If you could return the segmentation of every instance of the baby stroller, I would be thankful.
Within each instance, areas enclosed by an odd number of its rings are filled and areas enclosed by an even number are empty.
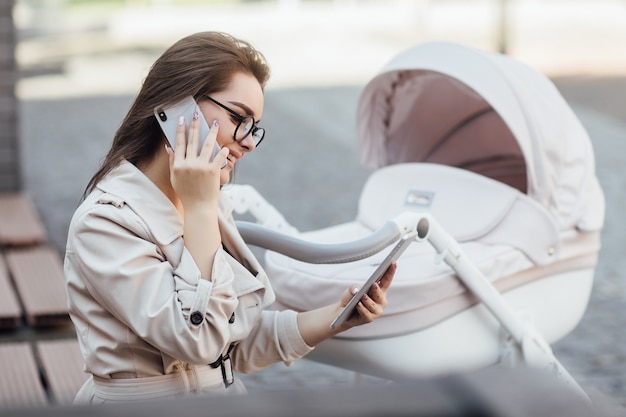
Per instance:
[[[383,378],[428,377],[483,368],[497,363],[513,365],[523,363],[550,369],[577,387],[552,354],[549,345],[567,335],[581,319],[590,296],[604,218],[604,196],[595,175],[593,150],[587,132],[551,82],[542,74],[508,57],[446,42],[430,42],[412,48],[396,56],[362,91],[357,108],[358,146],[362,163],[373,171],[361,193],[356,220],[300,234],[249,186],[234,186],[229,189],[238,212],[252,212],[258,223],[237,222],[248,244],[268,248],[265,266],[277,294],[277,306],[303,311],[334,302],[349,284],[362,283],[383,259],[391,245],[404,230],[417,228],[422,243],[416,242],[399,258],[396,276],[388,294],[389,305],[381,318],[366,326],[357,327],[321,344],[310,354],[310,359]]]

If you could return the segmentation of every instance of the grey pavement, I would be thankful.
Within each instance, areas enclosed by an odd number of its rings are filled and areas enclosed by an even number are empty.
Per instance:
[[[321,76],[307,87],[295,87],[286,82],[281,63],[285,56],[272,52],[268,55],[277,68],[278,82],[268,89],[263,123],[269,133],[263,145],[241,162],[235,182],[254,185],[299,230],[312,230],[351,220],[355,217],[359,193],[369,173],[358,164],[355,140],[356,105],[364,80],[373,73],[363,56],[382,64],[399,49],[397,35],[373,15],[364,20],[378,37],[375,42],[366,37],[367,47],[358,47],[355,62],[322,69]],[[132,100],[132,87],[125,85],[118,90],[106,72],[118,66],[127,71],[132,82],[137,67],[146,65],[163,45],[158,42],[142,49],[135,45],[117,54],[99,49],[104,48],[101,37],[86,37],[90,45],[81,45],[78,38],[71,38],[73,48],[96,48],[100,51],[88,60],[83,55],[50,58],[57,71],[72,75],[43,82],[45,77],[30,77],[20,86],[20,121],[22,170],[25,190],[31,195],[45,223],[51,242],[62,255],[69,221],[85,185],[109,146],[114,133]],[[595,404],[609,415],[626,415],[626,339],[623,323],[626,310],[626,260],[622,253],[626,243],[621,213],[626,212],[626,179],[622,172],[626,162],[626,99],[622,91],[626,86],[625,77],[609,77],[596,74],[591,77],[568,77],[555,79],[557,85],[571,104],[590,134],[595,148],[598,176],[607,198],[606,221],[596,278],[588,308],[579,326],[569,335],[553,346],[557,357],[593,399]],[[243,378],[251,391],[384,383],[380,380],[303,359],[290,367],[278,365]],[[327,23],[340,48],[326,40],[324,49],[312,49],[315,54],[327,54],[337,62],[341,57],[342,39],[357,35],[338,31],[340,19]],[[24,54],[56,54],[55,44],[25,42]],[[300,43],[308,36],[321,36],[312,25],[321,14],[312,14],[303,25],[304,30],[295,36]],[[619,36],[602,45],[613,56],[624,36],[622,27]],[[532,45],[518,43],[519,49],[545,58],[548,54]],[[270,35],[282,35],[296,30],[297,22],[285,20],[291,26]],[[443,19],[435,9],[431,29]],[[129,30],[128,20],[122,19],[117,31]],[[416,39],[414,33],[401,39],[400,43]],[[573,61],[560,57],[571,70]],[[316,62],[304,60],[300,65],[311,66]],[[190,26],[197,27],[202,24],[196,18]],[[339,79],[329,77],[334,72],[340,72]],[[303,66],[296,70],[304,74]]]

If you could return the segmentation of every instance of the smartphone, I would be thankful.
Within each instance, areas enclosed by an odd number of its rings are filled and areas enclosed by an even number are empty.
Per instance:
[[[191,121],[195,112],[197,112],[200,122],[199,142],[198,153],[203,145],[210,130],[201,110],[193,97],[190,96],[170,107],[157,106],[154,110],[154,114],[171,147],[175,149],[177,127],[180,116],[184,116],[185,124],[186,127],[185,132],[189,131]],[[211,160],[220,152],[220,148],[216,141]]]
[[[362,285],[360,290],[355,294],[344,308],[331,324],[330,328],[334,329],[350,318],[356,306],[364,294],[368,293],[372,285],[380,280],[391,264],[395,262],[414,240],[417,235],[417,231],[416,230],[405,233],[365,283]]]

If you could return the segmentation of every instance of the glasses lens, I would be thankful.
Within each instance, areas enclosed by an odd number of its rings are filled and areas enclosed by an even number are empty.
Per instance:
[[[265,134],[265,130],[262,128],[257,128],[253,133],[253,138],[255,145],[257,145],[262,141]]]
[[[251,131],[254,125],[254,119],[251,117],[244,117],[238,125],[235,133],[235,137],[237,141],[243,140]]]

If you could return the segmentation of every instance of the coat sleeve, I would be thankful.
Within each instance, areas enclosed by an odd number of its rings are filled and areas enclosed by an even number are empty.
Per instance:
[[[302,338],[297,323],[297,313],[291,310],[279,311],[263,310],[258,326],[253,329],[250,335],[239,343],[233,350],[231,357],[234,369],[239,372],[247,373],[267,367],[278,362],[282,362],[289,365],[307,354],[314,349],[307,345]]]
[[[100,205],[85,213],[75,222],[68,244],[66,255],[66,267],[70,274],[76,275],[96,302],[148,343],[171,356],[193,364],[206,364],[216,360],[230,341],[228,320],[236,309],[238,301],[232,288],[233,273],[221,248],[216,254],[211,281],[204,279],[188,251],[183,246],[181,258],[175,267],[165,257],[159,246],[150,240],[145,225],[130,209],[118,208],[111,205]],[[173,243],[183,245],[182,238],[178,238],[178,242]]]

